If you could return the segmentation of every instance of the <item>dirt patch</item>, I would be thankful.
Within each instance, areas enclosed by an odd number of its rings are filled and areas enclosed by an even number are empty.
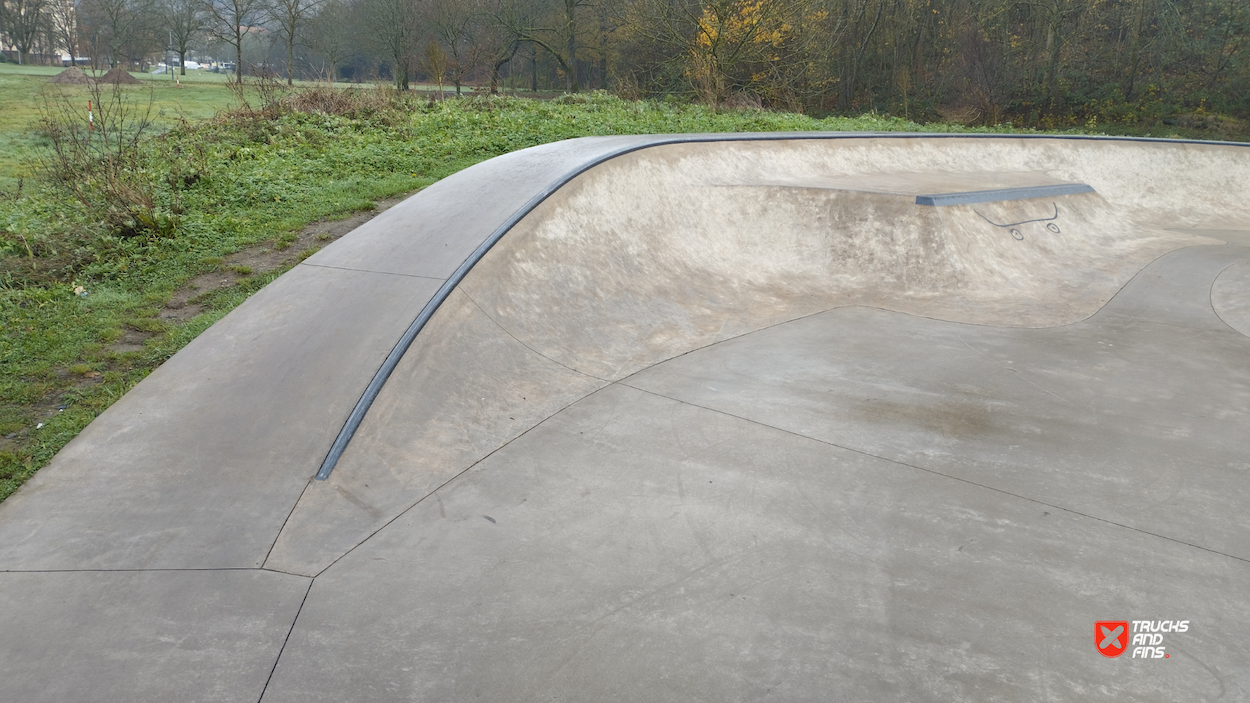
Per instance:
[[[231,287],[240,281],[296,263],[307,255],[310,249],[319,249],[350,232],[382,212],[413,194],[409,193],[376,202],[375,210],[354,214],[342,220],[314,222],[299,232],[288,233],[240,251],[226,258],[215,270],[195,277],[173,295],[158,315],[159,319],[183,323],[203,311],[203,306],[197,302],[203,295],[212,291]],[[119,343],[125,342],[125,336]]]
[[[118,353],[124,353],[142,351],[144,341],[151,337],[151,333],[144,332],[133,328],[129,328],[124,331],[122,337],[107,347],[111,351]]]
[[[101,82],[115,84],[140,84],[139,80],[135,78],[126,71],[120,67],[114,67],[96,80]]]
[[[177,322],[184,322],[194,317],[203,311],[203,307],[195,304],[187,304],[185,300],[177,300],[171,299],[158,314],[159,319]],[[193,286],[189,283],[186,288],[180,289],[174,297],[192,297],[197,296],[205,291]]]
[[[82,70],[76,67],[71,67],[54,76],[49,79],[49,83],[76,85],[88,85],[93,81]]]

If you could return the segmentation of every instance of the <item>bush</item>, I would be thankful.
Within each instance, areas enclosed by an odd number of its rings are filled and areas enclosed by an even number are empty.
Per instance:
[[[171,236],[175,231],[180,207],[176,204],[161,208],[145,171],[144,140],[152,126],[152,92],[148,89],[146,106],[131,91],[115,83],[92,82],[88,87],[94,120],[85,125],[76,101],[67,92],[45,93],[41,125],[52,146],[43,157],[38,170],[75,199],[91,218],[102,222],[111,233],[123,237],[144,235]]]

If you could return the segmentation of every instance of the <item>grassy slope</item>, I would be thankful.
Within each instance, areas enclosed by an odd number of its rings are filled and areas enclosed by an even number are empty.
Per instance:
[[[586,135],[696,132],[827,130],[850,131],[985,131],[875,117],[814,119],[800,115],[762,112],[714,112],[698,106],[623,101],[600,95],[550,102],[509,99],[452,101],[428,105],[418,101],[364,99],[355,114],[337,115],[291,110],[275,119],[217,119],[186,125],[146,142],[144,164],[136,172],[166,213],[183,210],[175,236],[119,238],[102,226],[98,212],[74,202],[46,183],[27,187],[20,198],[0,198],[0,382],[0,500],[8,496],[101,411],[182,346],[277,274],[261,277],[206,296],[204,313],[185,323],[170,323],[157,316],[164,302],[191,277],[217,268],[223,257],[246,246],[274,240],[319,218],[331,219],[373,207],[373,200],[419,188],[476,162],[528,146]],[[203,114],[230,101],[226,90],[210,85],[158,91],[159,99],[188,113]],[[140,351],[118,352],[108,347],[132,328],[154,334]],[[38,91],[29,85],[10,92],[0,83],[0,115]],[[17,142],[37,146],[37,139],[18,135]],[[75,284],[87,288],[86,298],[72,294]],[[6,117],[0,135],[19,119]],[[14,77],[0,71],[0,81]]]

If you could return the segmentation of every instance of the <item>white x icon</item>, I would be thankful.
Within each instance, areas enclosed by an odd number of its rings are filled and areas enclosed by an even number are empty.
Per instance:
[[[1121,625],[1116,627],[1112,630],[1104,626],[1099,626],[1104,637],[1098,649],[1106,649],[1112,646],[1117,649],[1121,648],[1117,641],[1119,636],[1124,630],[1124,626]]]

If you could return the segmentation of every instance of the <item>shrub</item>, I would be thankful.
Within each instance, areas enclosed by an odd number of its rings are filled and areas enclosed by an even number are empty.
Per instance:
[[[77,101],[67,92],[46,93],[40,125],[50,141],[51,149],[41,157],[40,171],[79,202],[92,217],[102,222],[112,234],[123,237],[144,235],[173,236],[181,209],[177,204],[167,208],[158,207],[153,188],[145,174],[142,144],[152,126],[152,92],[148,90],[146,106],[129,90],[116,83],[93,82],[87,88],[94,120],[85,124]]]

